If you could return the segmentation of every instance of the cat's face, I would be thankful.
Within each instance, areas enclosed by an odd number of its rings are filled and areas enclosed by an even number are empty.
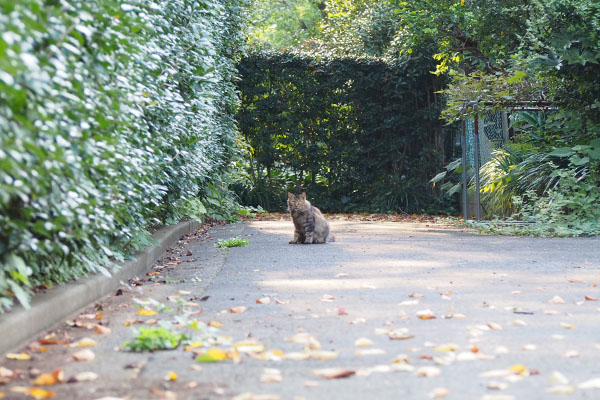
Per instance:
[[[290,193],[288,193],[288,205],[290,210],[299,209],[300,209],[304,208],[306,199],[306,194],[305,192],[301,193],[303,194],[297,195]]]

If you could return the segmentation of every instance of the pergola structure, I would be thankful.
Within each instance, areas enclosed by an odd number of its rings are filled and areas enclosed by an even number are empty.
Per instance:
[[[541,101],[506,101],[496,102],[473,100],[465,100],[461,109],[464,115],[471,108],[474,112],[474,156],[475,182],[475,217],[477,222],[481,220],[480,170],[480,157],[479,153],[480,149],[479,134],[479,113],[478,108],[480,104],[509,112],[512,111],[543,111],[556,109],[556,104],[551,102]],[[463,170],[462,175],[463,182],[462,189],[463,193],[462,206],[464,219],[468,221],[467,184],[467,149],[466,126],[466,118],[462,119],[462,130],[461,141]]]

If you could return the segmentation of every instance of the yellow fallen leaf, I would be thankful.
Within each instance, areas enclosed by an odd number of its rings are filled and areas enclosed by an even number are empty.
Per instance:
[[[206,363],[211,362],[215,362],[223,360],[228,358],[228,355],[223,350],[216,348],[210,348],[205,352],[201,354],[196,357],[196,361]]]
[[[455,351],[460,348],[459,347],[458,345],[454,344],[450,343],[452,344],[446,344],[438,346],[434,349],[434,351],[439,352],[450,352]]]
[[[32,359],[30,358],[32,357],[28,354],[23,352],[21,353],[10,353],[6,354],[6,358],[13,360],[23,361]]]
[[[234,307],[230,308],[230,312],[233,313],[244,313],[247,309],[247,307],[243,306],[237,306],[239,307]]]
[[[306,360],[310,358],[310,354],[301,352],[292,352],[284,354],[283,358],[287,360],[291,360],[295,361]]]
[[[556,385],[549,387],[547,390],[548,393],[555,394],[562,394],[560,395],[567,394],[571,394],[573,393],[575,389],[573,386],[569,385]]]
[[[212,327],[222,327],[223,325],[222,323],[215,321],[211,321],[209,325]]]
[[[242,353],[252,353],[250,352],[256,353],[264,351],[264,345],[259,342],[255,341],[242,341],[234,344],[233,343],[233,347]]]
[[[515,365],[510,366],[508,370],[514,374],[517,375],[527,375],[530,373],[529,372],[525,365],[519,364],[515,364]]]
[[[165,375],[165,380],[170,381],[177,381],[178,377],[176,373],[172,371],[168,371],[166,377]]]
[[[562,322],[560,324],[564,329],[568,329],[571,330],[575,328],[575,326],[571,324]]]
[[[72,357],[77,361],[90,361],[94,359],[95,355],[92,351],[88,349],[83,349],[85,350],[82,350],[72,354]]]
[[[46,386],[53,385],[57,383],[64,383],[64,373],[61,369],[57,369],[51,373],[43,373],[38,376],[33,382],[34,385],[39,386]]]
[[[70,345],[72,347],[84,348],[87,347],[92,347],[97,345],[96,341],[90,338],[86,337],[84,337],[77,342]]]
[[[360,338],[355,341],[354,345],[358,347],[362,347],[371,346],[374,344],[373,341],[367,338]]]
[[[47,391],[40,388],[31,388],[18,386],[11,388],[11,392],[25,394],[37,400],[43,399],[54,398],[56,393],[52,391]]]
[[[423,320],[426,320],[435,319],[436,317],[430,309],[426,309],[417,312],[417,317]]]
[[[157,314],[157,311],[153,310],[146,309],[144,308],[145,309],[140,309],[138,312],[139,315],[146,316],[152,316]]]
[[[323,360],[329,360],[337,358],[339,353],[335,351],[329,351],[323,350],[321,351],[308,351],[307,353],[312,357],[316,359]]]

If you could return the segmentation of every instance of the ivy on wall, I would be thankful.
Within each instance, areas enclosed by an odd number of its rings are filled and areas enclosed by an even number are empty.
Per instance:
[[[0,311],[11,306],[16,298],[24,305],[28,304],[31,287],[65,281],[90,272],[107,272],[112,261],[148,242],[147,228],[152,225],[179,220],[186,204],[201,192],[211,180],[223,173],[234,151],[237,132],[233,118],[238,100],[232,79],[235,75],[235,56],[242,39],[240,31],[244,1],[208,0],[107,0],[95,1],[71,0],[0,1],[0,157]]]

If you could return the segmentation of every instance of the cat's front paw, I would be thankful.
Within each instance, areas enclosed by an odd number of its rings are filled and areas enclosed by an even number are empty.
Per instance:
[[[297,244],[298,242],[294,240],[293,240],[288,243],[290,244]]]
[[[302,243],[307,244],[311,244],[313,243],[312,239],[307,239]]]

